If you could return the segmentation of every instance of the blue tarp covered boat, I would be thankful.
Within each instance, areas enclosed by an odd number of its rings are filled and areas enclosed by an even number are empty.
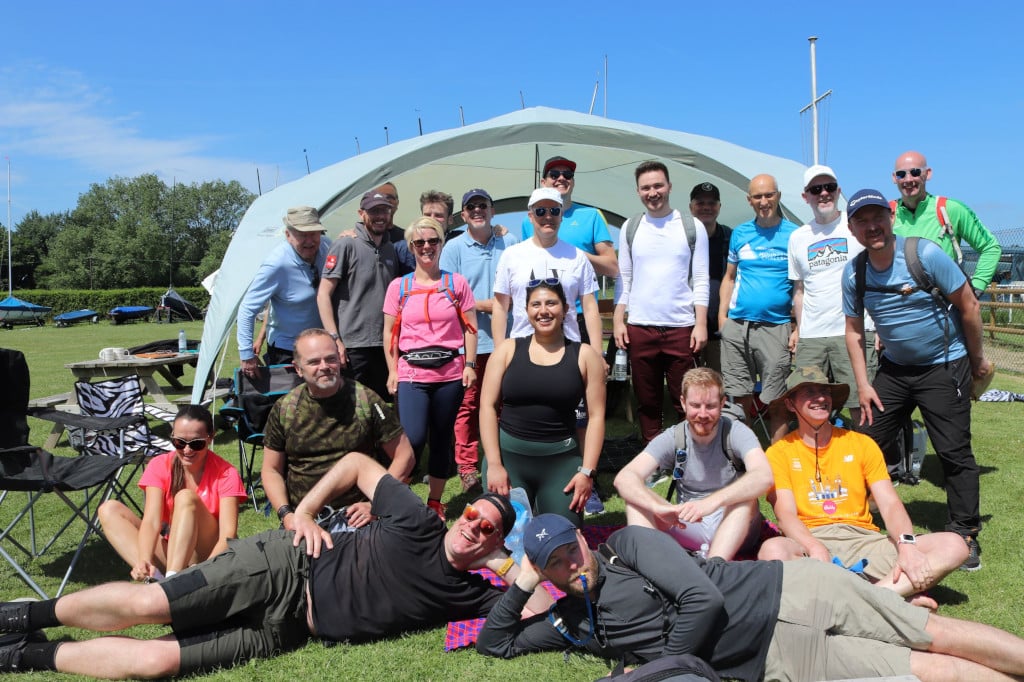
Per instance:
[[[44,318],[53,308],[39,305],[22,300],[10,295],[0,303],[0,323],[4,328],[11,329],[16,324],[35,324],[42,327],[45,323]]]
[[[148,318],[154,312],[154,308],[149,306],[117,306],[109,311],[108,316],[115,325],[125,322]]]
[[[98,321],[99,314],[95,311],[88,309],[79,309],[81,310],[71,311],[54,316],[53,320],[57,327],[66,327],[80,322],[87,321],[94,323]]]

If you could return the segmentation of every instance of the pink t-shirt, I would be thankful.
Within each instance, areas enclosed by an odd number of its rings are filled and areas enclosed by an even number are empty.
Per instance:
[[[433,293],[408,295],[403,305],[398,345],[399,351],[408,351],[432,346],[453,349],[461,348],[464,344],[463,328],[454,303],[443,290],[437,291],[438,284],[429,287],[417,284],[413,279],[412,291],[434,289]],[[398,363],[398,381],[433,383],[462,379],[465,358],[461,355],[438,369],[412,366],[400,357]],[[455,298],[462,310],[467,311],[474,309],[475,301],[470,286],[462,275],[454,272],[451,276]],[[403,278],[397,278],[390,283],[385,296],[383,312],[397,318],[400,286]],[[390,339],[384,339],[385,348],[390,344]]]
[[[202,476],[196,492],[215,519],[219,517],[221,498],[235,497],[244,499],[248,497],[238,472],[232,465],[212,452],[208,451]],[[172,466],[177,452],[172,451],[157,456],[147,465],[139,481],[139,487],[144,490],[150,487],[160,488],[163,492],[163,500],[161,516],[161,524],[169,524],[172,516],[173,498],[170,492],[172,475]]]

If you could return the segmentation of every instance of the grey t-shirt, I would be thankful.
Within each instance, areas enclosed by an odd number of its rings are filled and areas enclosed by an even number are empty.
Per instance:
[[[667,429],[650,441],[644,450],[657,461],[660,469],[673,471],[677,460],[675,429],[685,429],[686,457],[681,489],[682,501],[703,498],[733,482],[739,475],[726,455],[721,443],[722,430],[720,424],[711,442],[705,445],[693,442],[687,423],[683,422]],[[754,432],[743,423],[733,420],[729,437],[732,450],[745,462],[747,454],[753,449],[762,447]]]

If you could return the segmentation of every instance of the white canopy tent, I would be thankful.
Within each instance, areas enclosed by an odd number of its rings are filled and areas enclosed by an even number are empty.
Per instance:
[[[518,111],[476,124],[401,141],[339,162],[282,186],[258,198],[246,212],[225,255],[207,313],[196,376],[207,376],[233,325],[239,303],[266,253],[283,238],[282,217],[289,206],[308,205],[317,206],[330,237],[351,226],[357,218],[358,200],[364,192],[390,180],[397,185],[402,200],[395,223],[403,226],[419,215],[418,196],[423,191],[436,188],[451,193],[458,201],[465,190],[482,186],[493,196],[498,213],[526,210],[526,199],[537,183],[541,164],[551,156],[562,155],[578,163],[574,202],[601,208],[612,225],[643,209],[635,192],[634,168],[643,160],[658,159],[668,166],[674,190],[673,206],[686,207],[692,186],[702,181],[713,181],[722,191],[722,223],[734,225],[750,219],[752,212],[745,198],[750,178],[763,172],[776,176],[782,195],[782,211],[797,223],[807,222],[812,214],[801,197],[803,164],[758,152],[717,139],[566,111],[540,107]],[[202,385],[197,381],[192,400],[201,399]]]

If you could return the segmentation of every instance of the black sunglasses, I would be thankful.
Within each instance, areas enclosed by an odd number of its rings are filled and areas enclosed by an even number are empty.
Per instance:
[[[536,217],[543,217],[549,213],[552,217],[556,217],[560,215],[562,209],[559,207],[539,207],[532,209],[532,211]]]
[[[920,168],[913,168],[908,170],[896,170],[894,174],[896,178],[901,180],[905,178],[908,173],[913,177],[917,178],[921,176],[924,170]]]
[[[555,277],[548,277],[550,278],[534,279],[528,281],[526,288],[531,289],[535,288],[543,284],[549,286],[561,286],[559,278]]]
[[[186,446],[197,452],[206,448],[208,440],[204,438],[191,440],[185,440],[177,437],[173,437],[170,439],[174,448],[179,451],[185,451]]]
[[[477,210],[485,210],[490,207],[489,203],[481,202],[479,203],[470,203],[465,205],[463,209],[471,212]]]
[[[807,192],[815,196],[819,195],[824,191],[830,193],[834,193],[837,189],[839,185],[835,182],[831,182],[816,185],[812,185],[807,188]]]
[[[412,245],[418,248],[423,248],[427,244],[434,246],[438,245],[441,241],[441,239],[437,237],[432,238],[411,240]]]
[[[568,180],[572,180],[574,176],[574,171],[570,170],[548,170],[547,177],[551,179],[559,179],[561,176]]]

